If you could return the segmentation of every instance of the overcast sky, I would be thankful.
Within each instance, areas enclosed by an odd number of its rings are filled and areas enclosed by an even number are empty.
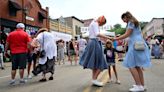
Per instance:
[[[96,18],[97,17],[101,15],[104,15],[107,19],[107,24],[109,25],[113,25],[117,23],[121,24],[124,26],[125,26],[120,17],[124,12],[129,11],[140,21],[144,21],[148,22],[151,21],[152,18],[164,18],[164,0],[38,0],[40,1],[43,8],[48,7],[49,7],[49,11],[51,18],[58,18],[61,16],[66,17],[70,16],[74,16],[80,19]]]

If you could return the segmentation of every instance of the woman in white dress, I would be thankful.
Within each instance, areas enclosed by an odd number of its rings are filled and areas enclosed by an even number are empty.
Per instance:
[[[56,44],[54,40],[54,36],[48,31],[49,30],[45,28],[41,28],[38,32],[36,39],[36,41],[38,41],[39,42],[41,47],[40,46],[41,50],[39,51],[45,50],[45,55],[44,57],[40,57],[39,60],[39,64],[36,68],[35,70],[34,68],[33,74],[36,75],[41,72],[43,72],[43,78],[39,81],[42,82],[46,81],[46,73],[50,72],[51,73],[51,77],[50,75],[49,80],[53,80],[54,69],[54,65],[55,57],[57,56],[56,53],[57,52],[56,48]]]

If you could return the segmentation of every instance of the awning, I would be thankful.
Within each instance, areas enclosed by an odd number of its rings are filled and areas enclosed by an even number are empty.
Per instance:
[[[9,0],[9,7],[14,8],[17,10],[21,10],[21,6],[17,3],[12,0]]]
[[[38,12],[39,17],[43,19],[46,19],[47,18],[46,15],[41,12]]]

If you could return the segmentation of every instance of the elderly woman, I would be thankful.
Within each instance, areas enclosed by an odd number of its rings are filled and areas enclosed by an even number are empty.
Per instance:
[[[45,51],[45,55],[39,58],[39,65],[33,70],[35,71],[32,71],[34,75],[36,75],[40,73],[41,72],[43,72],[43,78],[40,80],[38,81],[43,82],[47,81],[46,80],[46,73],[50,72],[51,73],[51,77],[50,75],[49,80],[53,80],[54,68],[54,64],[55,58],[57,54],[56,43],[55,43],[53,35],[48,31],[49,30],[45,28],[41,28],[38,32],[37,34],[36,41],[39,42],[41,50],[40,48],[40,51],[44,51],[43,50]]]

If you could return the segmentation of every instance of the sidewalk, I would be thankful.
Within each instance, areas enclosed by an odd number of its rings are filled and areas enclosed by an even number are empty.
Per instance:
[[[4,66],[7,67],[11,67],[11,62],[4,62]]]

